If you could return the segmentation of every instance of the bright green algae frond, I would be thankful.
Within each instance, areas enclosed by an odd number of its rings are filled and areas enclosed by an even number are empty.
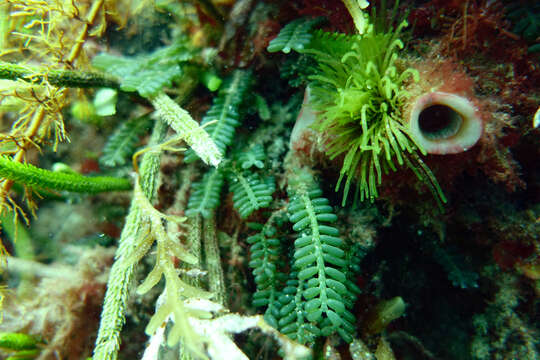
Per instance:
[[[131,190],[131,185],[128,179],[102,176],[91,177],[83,176],[77,173],[54,172],[36,167],[30,164],[25,164],[12,160],[6,156],[0,156],[0,177],[21,183],[26,186],[33,187],[57,190],[64,190],[82,193],[96,193],[108,191],[112,191]]]
[[[407,156],[421,150],[409,133],[403,121],[401,108],[408,95],[403,85],[412,78],[417,79],[417,73],[412,69],[401,70],[396,63],[398,58],[398,51],[404,47],[399,37],[401,29],[407,25],[403,21],[396,29],[384,32],[377,32],[371,27],[364,35],[347,35],[322,32],[316,32],[308,51],[316,60],[318,64],[317,74],[310,77],[311,100],[314,107],[320,114],[319,119],[315,126],[326,141],[327,154],[332,159],[344,154],[345,156],[336,190],[340,187],[345,178],[343,203],[345,202],[353,179],[358,176],[358,188],[361,200],[367,199],[374,200],[378,195],[377,187],[381,184],[381,175],[391,169],[396,170],[395,161],[400,165],[412,165]]]
[[[343,163],[336,189],[340,189],[343,182],[343,206],[346,201],[352,183],[357,182],[355,199],[374,201],[378,195],[378,187],[382,181],[382,175],[397,170],[396,161],[398,166],[405,165],[413,171],[417,178],[427,185],[439,204],[446,201],[438,183],[431,171],[419,157],[418,152],[425,153],[409,132],[403,118],[402,110],[408,97],[406,86],[408,82],[418,81],[418,71],[400,65],[399,58],[404,45],[400,38],[402,29],[407,26],[407,21],[397,19],[398,0],[389,15],[384,4],[378,9],[373,8],[369,16],[363,10],[368,3],[347,2],[346,6],[354,19],[358,34],[351,35],[310,30],[317,24],[309,19],[297,20],[284,27],[278,36],[269,43],[268,51],[273,52],[281,51],[287,53],[292,49],[307,56],[315,65],[304,65],[303,73],[307,72],[309,104],[317,113],[317,119],[313,127],[320,132],[320,136],[325,144],[326,154],[332,159],[343,156]],[[302,71],[296,75],[302,77]]]

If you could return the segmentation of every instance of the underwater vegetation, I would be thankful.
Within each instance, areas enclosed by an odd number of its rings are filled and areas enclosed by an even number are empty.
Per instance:
[[[183,359],[538,359],[540,295],[540,136],[535,116],[540,106],[539,7],[527,1],[243,0],[99,0],[65,1],[6,0],[0,6],[0,357],[8,359],[164,360]]]

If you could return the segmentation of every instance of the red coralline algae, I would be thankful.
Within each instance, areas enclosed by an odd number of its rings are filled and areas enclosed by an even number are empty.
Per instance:
[[[459,61],[467,70],[470,76],[477,78],[477,87],[496,92],[503,103],[513,105],[515,112],[526,113],[533,111],[538,105],[532,94],[540,81],[540,69],[536,55],[528,53],[528,45],[526,41],[510,31],[512,26],[507,17],[502,1],[471,0],[465,1],[432,0],[411,11],[408,20],[413,26],[414,35],[421,38],[417,43],[429,42],[433,35],[437,37],[437,50],[440,55]]]
[[[411,60],[407,65],[415,69],[419,72],[419,81],[415,83],[411,83],[407,89],[411,95],[409,105],[405,107],[405,119],[411,110],[410,104],[418,97],[428,92],[437,91],[465,97],[477,107],[482,112],[484,105],[474,94],[474,89],[475,81],[466,73],[464,69],[451,60],[445,59],[432,54],[427,59],[415,60]],[[480,115],[484,118],[487,115],[483,113]]]

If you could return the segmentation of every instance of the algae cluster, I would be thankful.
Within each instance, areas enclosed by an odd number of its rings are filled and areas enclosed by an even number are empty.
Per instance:
[[[532,120],[540,102],[536,9],[525,1],[483,1],[241,0],[144,1],[110,0],[60,1],[8,0],[0,5],[0,153],[1,289],[0,356],[9,359],[316,359],[538,359],[538,319],[540,288],[539,131]],[[458,153],[430,156],[409,131],[410,110],[422,95],[434,92],[466,97],[482,123],[483,133],[474,147]]]

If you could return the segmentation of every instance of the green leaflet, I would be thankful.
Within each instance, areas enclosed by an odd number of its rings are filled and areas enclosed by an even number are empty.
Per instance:
[[[308,79],[314,72],[316,63],[312,57],[306,54],[299,54],[295,55],[289,55],[280,67],[280,78],[287,79],[288,83],[291,87],[298,87],[305,88],[308,83]]]
[[[110,167],[125,165],[134,152],[140,136],[146,132],[151,127],[151,121],[147,116],[134,119],[122,122],[109,138],[103,150],[103,154],[99,160],[100,165]]]
[[[316,338],[321,335],[320,329],[312,323],[309,322],[306,317],[305,305],[306,303],[302,300],[305,287],[305,281],[297,279],[297,272],[292,272],[289,277],[283,290],[279,298],[279,302],[281,306],[279,314],[280,318],[278,324],[280,331],[292,339],[302,344],[310,343],[314,343]]]
[[[241,112],[240,108],[242,103],[245,99],[246,93],[250,86],[252,78],[249,71],[236,70],[220,89],[217,99],[215,98],[212,106],[208,111],[202,120],[201,125],[203,126],[210,122],[214,122],[204,128],[217,146],[221,154],[225,155],[227,147],[232,143],[236,127],[240,125]],[[186,164],[193,162],[199,157],[191,150],[187,150],[185,157]]]
[[[246,218],[254,211],[269,206],[272,200],[272,196],[275,190],[275,179],[271,176],[262,176],[256,173],[252,173],[250,168],[255,167],[255,170],[262,170],[265,166],[266,155],[262,145],[258,144],[239,149],[234,153],[233,158],[236,162],[228,174],[228,182],[230,191],[233,193],[233,203],[234,207],[239,213],[242,218]],[[242,170],[235,167],[240,166]]]
[[[41,351],[40,345],[41,347],[43,345],[43,341],[36,338],[36,337],[22,333],[0,333],[0,348],[7,350],[13,353],[6,360],[31,360],[37,358]]]
[[[170,87],[173,81],[179,78],[182,74],[182,70],[180,64],[189,60],[193,57],[193,50],[188,47],[186,38],[181,38],[172,45],[157,50],[150,54],[139,55],[134,57],[124,57],[107,54],[101,54],[93,58],[92,65],[101,70],[116,76],[120,79],[120,89],[129,92],[137,91],[142,96],[147,98],[155,95],[166,87]]]
[[[208,219],[211,215],[213,210],[219,205],[222,185],[223,185],[224,178],[221,170],[216,168],[211,168],[203,177],[203,179],[197,182],[193,183],[191,195],[189,199],[186,214],[188,216],[199,214]]]
[[[206,218],[210,215],[212,210],[216,208],[219,204],[224,175],[227,175],[229,189],[233,194],[233,201],[234,207],[239,213],[242,218],[246,218],[254,211],[269,206],[272,200],[272,196],[275,189],[275,182],[273,177],[269,176],[264,177],[246,170],[253,164],[258,170],[264,167],[264,161],[266,157],[262,146],[255,145],[248,150],[238,151],[233,155],[233,160],[228,159],[224,161],[224,164],[214,171],[208,171],[204,176],[202,180],[193,184],[191,195],[188,202],[188,208],[187,215],[200,214]],[[236,169],[238,165],[246,166],[244,170]]]
[[[346,274],[349,264],[344,251],[345,247],[343,241],[339,237],[339,230],[327,224],[338,220],[326,198],[321,197],[322,192],[307,172],[301,172],[295,179],[291,179],[288,190],[291,200],[289,206],[289,219],[293,226],[293,230],[301,233],[295,242],[294,261],[293,265],[300,285],[302,297],[297,296],[295,301],[301,301],[304,314],[306,319],[320,330],[322,335],[327,336],[337,332],[348,342],[352,341],[352,334],[354,330],[354,317],[347,308],[351,306]],[[284,325],[293,323],[283,320]]]
[[[247,241],[250,245],[250,259],[249,266],[253,269],[252,271],[257,289],[253,296],[253,306],[258,307],[266,307],[264,317],[271,326],[278,328],[279,308],[277,300],[279,295],[278,289],[278,285],[282,282],[283,274],[278,271],[278,267],[283,265],[280,257],[282,252],[280,239],[276,236],[277,232],[276,228],[272,224],[272,216],[265,225],[254,223],[247,224],[252,228],[260,232],[247,238]]]
[[[300,52],[308,45],[311,40],[311,30],[316,24],[320,22],[320,19],[306,19],[304,18],[295,20],[283,27],[277,37],[270,42],[267,48],[268,52],[276,52],[281,51],[287,54],[292,50]]]
[[[540,42],[538,41],[540,37],[540,5],[537,3],[529,3],[509,2],[506,5],[508,18],[513,22],[514,26],[512,30],[515,34],[518,34],[529,44],[527,53],[531,54],[540,52]]]
[[[241,152],[237,157],[238,158],[238,162],[241,168],[245,170],[255,167],[261,170],[264,166],[264,162],[266,159],[266,155],[263,146],[258,143],[251,148]]]
[[[17,182],[29,187],[33,187],[84,193],[96,193],[110,191],[131,190],[131,184],[127,179],[110,177],[89,177],[80,175],[76,173],[53,172],[48,170],[41,169],[29,164],[23,164],[12,160],[6,156],[0,156],[0,177],[8,179]]]
[[[272,195],[275,190],[275,185],[273,177],[269,177],[263,181],[259,176],[255,174],[246,175],[235,171],[229,177],[229,181],[230,191],[234,193],[233,198],[234,207],[240,214],[241,218],[246,218],[254,211],[268,206],[272,200]]]
[[[258,94],[255,94],[255,103],[259,117],[263,120],[266,121],[270,119],[271,117],[271,112],[268,103],[265,98]]]
[[[534,4],[526,4],[528,5],[517,3],[510,3],[506,5],[508,17],[514,24],[512,31],[517,34],[521,35],[528,43],[534,43],[540,35],[540,6],[538,3]]]
[[[12,333],[2,332],[0,335],[0,348],[19,351],[22,350],[32,350],[37,349],[39,344],[42,344],[42,341],[38,340],[36,337],[22,333]]]

